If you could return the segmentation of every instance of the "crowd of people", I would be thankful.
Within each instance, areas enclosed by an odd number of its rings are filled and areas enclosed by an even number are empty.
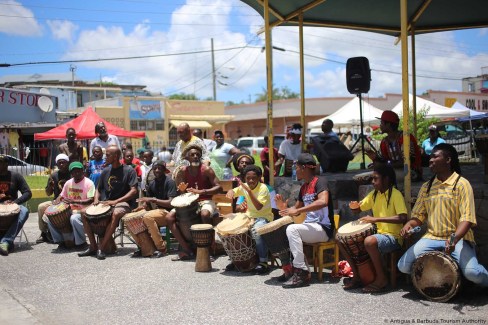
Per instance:
[[[238,186],[226,192],[227,199],[237,201],[235,211],[245,213],[252,221],[250,231],[255,242],[259,262],[252,272],[259,274],[268,274],[268,246],[256,230],[283,216],[297,217],[305,214],[303,223],[290,224],[286,229],[290,254],[280,256],[283,273],[278,279],[286,289],[310,285],[310,272],[304,252],[304,243],[326,242],[334,239],[334,228],[332,199],[326,178],[319,175],[317,159],[311,154],[302,152],[301,125],[293,125],[290,138],[282,143],[275,157],[274,166],[294,164],[297,180],[302,182],[295,204],[288,207],[289,199],[275,193],[274,189],[266,182],[269,178],[269,148],[261,158],[264,169],[256,165],[253,157],[225,142],[224,133],[215,130],[214,140],[203,139],[201,130],[193,130],[184,122],[176,128],[179,140],[171,157],[164,152],[155,159],[152,150],[146,148],[138,160],[129,143],[120,144],[116,136],[108,134],[102,121],[95,126],[96,137],[90,143],[90,161],[83,161],[83,148],[76,142],[76,130],[68,129],[66,133],[67,142],[61,145],[55,160],[57,168],[48,179],[45,191],[55,199],[39,204],[38,209],[40,236],[37,243],[47,242],[59,244],[57,249],[77,249],[79,257],[94,256],[101,261],[114,251],[113,235],[122,218],[142,210],[142,220],[156,249],[148,255],[158,258],[168,255],[168,248],[159,227],[167,227],[179,244],[179,251],[171,260],[177,261],[195,259],[195,250],[178,221],[178,211],[172,202],[175,198],[186,194],[197,197],[196,217],[199,223],[213,224],[218,212],[212,196],[222,192],[221,181],[224,169],[233,165],[238,174],[233,177]],[[374,156],[373,189],[361,202],[354,201],[349,204],[353,211],[372,210],[372,214],[358,219],[362,223],[376,224],[378,233],[365,238],[365,246],[374,268],[375,279],[361,289],[368,293],[382,291],[389,283],[383,269],[381,255],[404,247],[403,239],[409,237],[413,228],[425,223],[427,231],[423,238],[409,248],[397,263],[401,272],[410,273],[414,262],[423,252],[437,250],[451,254],[468,280],[483,286],[488,286],[488,272],[476,259],[474,238],[471,228],[476,226],[474,198],[470,183],[462,176],[456,149],[431,137],[425,149],[430,151],[429,166],[435,175],[421,189],[410,217],[407,222],[407,209],[401,192],[397,189],[395,167],[403,160],[401,134],[398,130],[399,116],[387,110],[381,117],[380,127],[387,135],[380,148],[381,154]],[[0,204],[5,205],[16,204],[19,208],[11,225],[0,233],[0,254],[7,256],[13,249],[13,242],[30,214],[24,205],[33,195],[21,174],[8,171],[8,159],[0,154]],[[71,232],[61,232],[48,216],[60,204],[69,205]],[[353,269],[353,277],[345,280],[343,287],[347,290],[363,286],[357,266],[344,244],[338,241],[341,252]],[[97,209],[108,218],[102,229],[94,229],[89,210]],[[332,129],[333,123],[328,121],[323,125],[324,135],[332,141],[340,141]],[[420,167],[420,149],[414,145],[410,155]],[[142,244],[137,236],[133,236],[140,249],[133,252],[134,257],[149,256],[140,250]],[[225,271],[236,271],[232,260]]]

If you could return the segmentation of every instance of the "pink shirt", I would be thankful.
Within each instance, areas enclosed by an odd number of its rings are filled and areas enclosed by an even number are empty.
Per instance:
[[[79,183],[75,183],[73,178],[69,179],[64,185],[63,189],[60,195],[61,197],[76,201],[83,201],[94,197],[95,191],[95,187],[93,182],[88,178],[84,177]],[[71,204],[71,208],[74,210],[78,209],[78,210],[84,207],[81,205]]]

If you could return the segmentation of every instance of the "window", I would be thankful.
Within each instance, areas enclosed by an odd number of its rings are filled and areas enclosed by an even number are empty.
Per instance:
[[[468,92],[475,92],[475,90],[474,83],[468,83]]]
[[[131,120],[130,125],[131,130],[143,131],[148,130],[163,130],[164,128],[164,120]]]

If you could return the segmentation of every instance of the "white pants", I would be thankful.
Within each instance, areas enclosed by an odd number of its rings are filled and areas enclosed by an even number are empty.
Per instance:
[[[305,262],[303,248],[303,242],[308,243],[325,242],[329,240],[328,236],[320,224],[316,223],[305,223],[301,224],[292,224],[288,226],[286,232],[289,242],[290,250],[293,256],[293,267],[309,271]]]

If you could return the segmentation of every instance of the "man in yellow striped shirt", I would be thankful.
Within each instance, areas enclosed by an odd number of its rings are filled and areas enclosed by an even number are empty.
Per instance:
[[[412,219],[406,223],[400,233],[401,237],[409,237],[411,229],[424,223],[428,224],[426,234],[401,257],[398,263],[399,270],[404,273],[411,274],[412,266],[417,257],[428,251],[444,251],[455,259],[459,266],[463,275],[470,281],[483,286],[488,286],[488,272],[478,261],[476,257],[474,237],[471,228],[476,226],[475,208],[473,191],[469,181],[460,176],[460,168],[458,155],[453,146],[443,142],[433,148],[429,164],[430,169],[436,175],[428,182],[423,184],[412,212]],[[450,235],[454,233],[454,242],[450,243]]]

